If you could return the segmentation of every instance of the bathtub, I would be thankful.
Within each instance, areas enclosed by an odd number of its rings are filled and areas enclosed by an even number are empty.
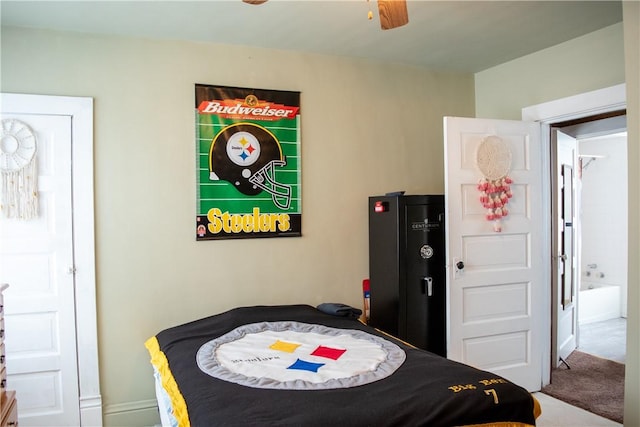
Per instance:
[[[621,317],[621,301],[620,286],[599,283],[587,281],[583,281],[578,296],[578,319],[579,323],[583,324],[612,319]]]

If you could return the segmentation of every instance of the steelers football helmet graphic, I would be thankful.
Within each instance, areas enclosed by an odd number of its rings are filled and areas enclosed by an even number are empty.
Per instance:
[[[209,158],[210,180],[226,180],[242,193],[251,196],[257,195],[264,190],[271,194],[273,202],[281,209],[288,209],[291,201],[291,186],[277,182],[275,176],[276,167],[282,167],[286,165],[286,160],[282,153],[279,142],[273,134],[261,126],[250,123],[236,123],[223,128],[214,138],[210,149]]]

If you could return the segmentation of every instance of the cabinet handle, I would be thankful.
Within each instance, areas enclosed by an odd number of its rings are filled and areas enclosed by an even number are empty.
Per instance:
[[[428,297],[431,297],[432,295],[433,290],[432,289],[433,281],[432,277],[423,277],[421,281],[421,288],[422,294],[426,293]]]

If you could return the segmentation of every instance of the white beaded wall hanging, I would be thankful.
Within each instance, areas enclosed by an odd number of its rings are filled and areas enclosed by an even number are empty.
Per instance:
[[[502,226],[501,218],[507,216],[509,212],[507,206],[509,199],[513,196],[510,185],[513,182],[509,175],[511,167],[511,151],[508,143],[496,136],[491,135],[483,139],[478,146],[476,154],[476,163],[477,167],[483,176],[480,180],[477,187],[481,194],[480,201],[482,205],[486,210],[485,216],[486,220],[493,222],[493,228],[495,232],[502,232]]]
[[[0,148],[0,166],[1,186],[0,209],[6,218],[14,218],[27,220],[37,217],[38,213],[37,182],[37,162],[36,157],[37,147],[35,134],[27,124],[17,119],[3,119],[1,123]]]

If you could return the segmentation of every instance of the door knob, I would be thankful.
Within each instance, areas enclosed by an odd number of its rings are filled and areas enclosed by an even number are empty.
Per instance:
[[[464,269],[464,263],[462,261],[458,261],[456,264],[457,269],[461,270]]]

